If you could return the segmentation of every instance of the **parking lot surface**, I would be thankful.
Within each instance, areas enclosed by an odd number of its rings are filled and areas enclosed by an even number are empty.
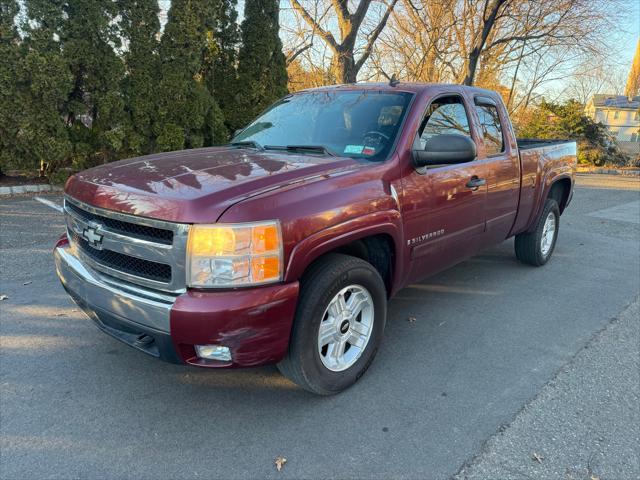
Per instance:
[[[334,397],[317,397],[303,391],[279,375],[276,367],[223,371],[212,371],[166,364],[130,348],[100,332],[71,302],[55,277],[50,249],[63,230],[62,214],[29,196],[0,199],[0,294],[8,297],[0,302],[0,478],[390,478],[540,478],[587,474],[612,479],[637,473],[638,412],[637,341],[638,332],[637,297],[640,287],[640,180],[596,175],[579,177],[573,202],[561,220],[559,240],[551,262],[539,269],[517,263],[512,239],[443,273],[402,290],[390,303],[389,320],[380,352],[366,375],[351,389]],[[278,455],[288,459],[281,473],[273,465]],[[583,395],[593,397],[580,408],[576,406]],[[48,195],[47,199],[60,205],[60,196]]]

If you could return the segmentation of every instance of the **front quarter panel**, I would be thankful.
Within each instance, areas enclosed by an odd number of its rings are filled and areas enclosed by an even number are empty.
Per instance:
[[[395,167],[393,160],[382,164],[363,163],[361,167],[353,171],[329,174],[249,199],[233,206],[222,215],[218,222],[225,223],[278,219],[281,223],[284,247],[285,282],[298,280],[310,263],[324,253],[363,237],[379,234],[389,234],[397,247],[401,245],[402,225],[397,203],[391,193],[390,188]],[[393,266],[394,281],[399,272],[399,258]]]

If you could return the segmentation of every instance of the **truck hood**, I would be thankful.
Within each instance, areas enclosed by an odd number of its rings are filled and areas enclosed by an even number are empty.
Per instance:
[[[227,147],[214,147],[201,149],[164,153],[129,159],[100,166],[78,173],[69,179],[64,192],[73,198],[94,206],[130,214],[169,221],[189,223],[214,223],[229,206],[252,196],[277,188],[357,168],[359,164],[356,160],[349,158],[257,151]]]

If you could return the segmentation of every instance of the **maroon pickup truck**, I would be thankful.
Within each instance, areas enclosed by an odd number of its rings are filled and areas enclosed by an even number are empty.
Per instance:
[[[491,91],[454,85],[394,84],[358,84],[320,88],[286,96],[234,137],[230,145],[145,156],[96,167],[69,178],[65,190],[66,234],[58,241],[54,253],[58,276],[71,297],[103,331],[139,350],[167,361],[211,368],[240,367],[277,363],[281,372],[303,388],[319,394],[334,394],[353,384],[369,367],[382,340],[388,299],[405,286],[454,265],[488,247],[515,236],[515,254],[521,261],[538,267],[549,260],[556,244],[560,216],[572,198],[577,144],[566,141],[517,140],[500,96]]]

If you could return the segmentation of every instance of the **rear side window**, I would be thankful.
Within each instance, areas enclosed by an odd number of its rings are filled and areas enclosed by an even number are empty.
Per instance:
[[[504,151],[503,131],[496,105],[480,104],[476,103],[476,109],[480,122],[481,131],[483,136],[487,156],[488,155],[493,155]]]
[[[427,140],[434,136],[442,134],[456,134],[471,137],[470,128],[467,114],[461,97],[455,96],[449,96],[435,99],[428,108],[423,121],[420,134],[420,147],[424,148]]]

